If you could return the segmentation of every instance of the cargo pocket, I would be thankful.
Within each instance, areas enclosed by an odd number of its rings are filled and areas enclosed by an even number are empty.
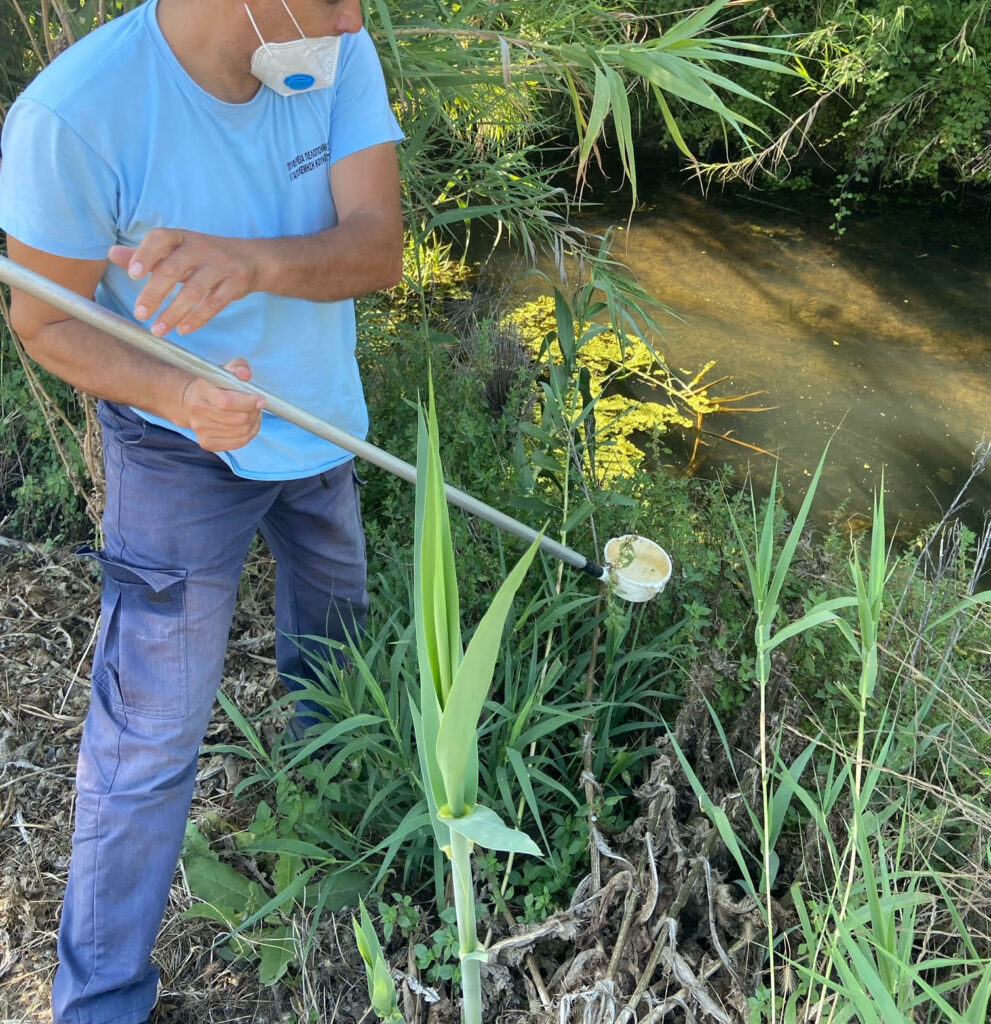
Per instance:
[[[182,718],[188,711],[188,673],[185,632],[186,621],[184,591],[186,571],[145,568],[110,559],[105,553],[85,548],[77,553],[100,563],[103,574],[101,649],[93,681],[106,695],[114,707],[129,713],[159,718]]]

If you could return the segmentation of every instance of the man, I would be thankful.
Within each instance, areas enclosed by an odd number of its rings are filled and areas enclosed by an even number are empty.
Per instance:
[[[395,143],[401,138],[357,0],[151,0],[74,44],[34,81],[7,115],[2,142],[0,217],[11,258],[136,321],[359,435],[368,426],[354,354],[353,297],[397,282],[401,269],[402,227]],[[149,958],[178,858],[202,740],[221,673],[241,563],[259,528],[276,556],[277,657],[283,678],[308,674],[296,637],[342,635],[363,625],[366,606],[364,545],[357,488],[349,454],[267,414],[260,399],[210,384],[148,357],[26,295],[14,293],[11,322],[34,360],[100,400],[107,482],[104,550],[92,553],[103,569],[102,623],[77,775],[76,823],[53,992],[54,1024],[140,1024],[154,1005],[158,976]]]

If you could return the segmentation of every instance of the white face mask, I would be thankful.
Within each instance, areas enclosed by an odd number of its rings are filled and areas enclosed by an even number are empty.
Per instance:
[[[262,36],[248,6],[243,4],[261,44],[252,56],[250,72],[269,88],[284,96],[330,87],[334,81],[338,61],[340,38],[336,36],[315,38],[306,38],[284,0],[283,4],[301,38],[283,42],[267,43]]]

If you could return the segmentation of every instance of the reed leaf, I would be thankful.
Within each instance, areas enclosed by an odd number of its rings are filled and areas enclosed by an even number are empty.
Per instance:
[[[539,848],[523,833],[506,825],[495,812],[476,803],[479,783],[478,725],[492,682],[506,620],[519,587],[540,543],[538,537],[498,590],[465,651],[461,652],[460,611],[449,516],[440,457],[438,425],[432,383],[426,417],[420,409],[418,417],[414,582],[416,631],[420,669],[419,709],[412,709],[422,780],[437,845],[447,857],[451,868],[462,974],[463,1018],[467,1024],[481,1024],[482,1002],[480,964],[486,954],[477,937],[471,852],[474,845],[512,853],[540,853]]]
[[[477,797],[477,731],[480,714],[492,680],[506,619],[517,591],[538,549],[539,539],[533,543],[501,586],[474,634],[461,663],[441,715],[436,746],[436,756],[445,787],[448,807],[456,817],[464,807],[473,808]]]
[[[377,935],[363,900],[359,900],[360,921],[352,915],[352,926],[358,950],[365,965],[370,1005],[383,1024],[401,1024],[403,1017],[399,1010],[396,988]]]

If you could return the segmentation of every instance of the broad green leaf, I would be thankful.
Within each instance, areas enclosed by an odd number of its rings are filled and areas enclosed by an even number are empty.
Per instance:
[[[557,339],[568,370],[573,371],[576,355],[575,325],[573,315],[567,300],[558,288],[554,288],[555,316],[557,331]]]
[[[370,868],[355,867],[335,870],[323,876],[314,885],[304,886],[301,901],[308,907],[325,907],[334,912],[338,912],[346,908],[355,906],[357,902],[372,886],[373,879]]]
[[[371,1004],[376,1013],[380,1018],[389,1016],[396,1005],[396,996],[394,983],[383,956],[380,953],[374,964],[370,996]]]
[[[442,816],[441,820],[451,829],[482,848],[500,851],[542,856],[541,850],[526,834],[506,825],[493,810],[477,804],[469,814],[457,817]]]
[[[607,73],[609,80],[613,125],[623,167],[629,181],[631,190],[634,196],[637,192],[637,175],[630,107],[625,82],[621,75],[609,67]]]
[[[360,921],[352,914],[352,926],[358,950],[365,964],[369,967],[373,966],[376,951],[373,945],[374,930],[362,898],[359,902]],[[377,936],[374,936],[374,943],[377,944]]]
[[[668,103],[662,91],[658,85],[651,83],[651,87],[654,97],[666,126],[672,139],[679,150],[688,159],[693,160],[694,156],[688,146],[675,119]]]
[[[279,853],[273,875],[273,883],[277,891],[285,890],[295,881],[302,869],[302,859],[294,854],[284,851]],[[325,852],[320,859],[327,857]]]
[[[561,528],[564,533],[568,533],[591,516],[595,511],[595,505],[590,501],[585,498],[580,504],[569,516]]]
[[[506,754],[521,789],[543,839],[546,845],[549,845],[541,818],[539,804],[533,789],[529,771],[520,752],[512,747],[506,747]]]
[[[829,448],[828,442],[811,480],[802,504],[795,518],[778,560],[768,594],[768,601],[776,604],[796,550],[810,510],[826,460]]]
[[[219,906],[208,903],[196,903],[182,912],[180,916],[182,920],[201,919],[211,920],[231,930],[236,927],[239,915],[233,908]]]
[[[578,159],[579,174],[586,165],[592,150],[600,134],[610,107],[611,95],[609,81],[605,71],[597,64],[594,68],[595,79],[592,105],[584,133],[581,137],[582,141]]]
[[[252,937],[256,943],[260,957],[259,980],[264,985],[273,986],[281,979],[289,965],[297,958],[298,949],[294,940],[291,926],[286,925],[263,929]]]
[[[559,459],[549,454],[545,451],[538,449],[532,452],[530,456],[531,461],[536,468],[555,474],[559,474],[563,475],[565,468],[565,463],[563,457]]]
[[[437,846],[441,849],[449,846],[450,840],[446,827],[438,818],[438,809],[445,801],[444,782],[435,757],[437,722],[436,699],[432,703],[432,712],[430,724],[425,723],[423,717],[412,702],[410,710],[414,725],[417,752],[429,815]]]
[[[826,623],[836,622],[835,610],[848,607],[853,607],[857,605],[857,599],[851,595],[832,599],[817,605],[800,618],[794,621],[775,633],[766,646],[768,650],[772,650],[786,640]]]
[[[729,4],[732,0],[716,0],[713,3],[696,11],[689,16],[678,21],[663,33],[660,41],[669,46],[673,44],[695,36],[709,27],[717,14]]]
[[[306,884],[318,870],[318,866],[311,866],[297,876],[288,888],[277,894],[266,902],[264,899],[265,893],[257,883],[250,883],[255,889],[250,907],[258,907],[250,915],[238,925],[235,933],[248,931],[256,924],[284,906],[293,902],[297,894],[303,890]],[[329,876],[335,880],[339,878],[339,873]]]
[[[370,1003],[377,1016],[382,1020],[393,1020],[398,1018],[398,1006],[396,988],[387,964],[375,929],[363,901],[359,899],[360,922],[352,915],[352,925],[360,954],[366,966],[366,977]]]
[[[195,856],[207,856],[212,857],[216,856],[213,852],[207,839],[192,821],[187,821],[185,829],[182,850],[183,859]]]
[[[222,862],[214,855],[195,855],[184,860],[184,873],[190,890],[198,899],[215,906],[232,908],[238,913],[243,913],[250,904],[255,893],[252,887],[258,888],[257,884],[240,874],[231,866]]]
[[[443,777],[447,804],[454,814],[464,808],[466,795],[472,786],[477,790],[477,776],[472,780],[465,778],[476,742],[478,721],[491,684],[506,619],[516,593],[539,547],[539,536],[517,564],[499,589],[473,635],[457,673],[447,704],[442,712],[436,747],[438,764]]]
[[[440,463],[435,410],[431,383],[428,417],[419,412],[417,459],[416,510],[414,529],[414,582],[418,656],[420,663],[421,686],[433,685],[438,703],[443,706],[459,661],[461,648],[457,585],[450,534],[450,525]]]
[[[793,797],[798,788],[802,774],[815,753],[817,745],[810,742],[790,766],[781,771],[770,807],[771,814],[770,831],[770,844],[773,848],[777,842]]]

